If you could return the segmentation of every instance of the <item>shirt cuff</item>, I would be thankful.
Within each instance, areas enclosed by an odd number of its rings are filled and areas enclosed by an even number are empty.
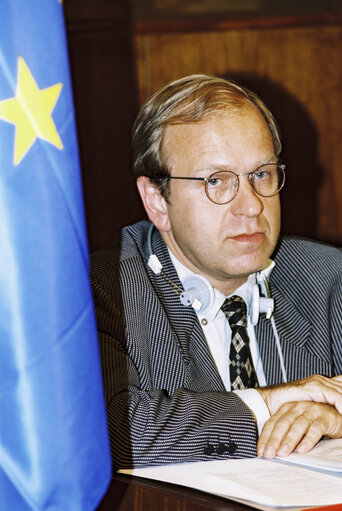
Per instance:
[[[266,421],[270,418],[270,414],[267,406],[264,400],[256,389],[245,389],[243,390],[234,390],[233,392],[238,395],[239,398],[243,400],[246,405],[250,408],[253,413],[255,417],[256,422],[259,436]]]

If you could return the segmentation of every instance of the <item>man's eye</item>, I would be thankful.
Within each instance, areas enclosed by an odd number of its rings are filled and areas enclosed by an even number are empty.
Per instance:
[[[265,171],[258,171],[253,173],[255,179],[256,178],[258,180],[267,180],[269,177],[269,172]]]
[[[216,187],[220,185],[222,182],[222,180],[218,178],[214,177],[216,178],[212,178],[208,179],[208,185],[212,187]]]

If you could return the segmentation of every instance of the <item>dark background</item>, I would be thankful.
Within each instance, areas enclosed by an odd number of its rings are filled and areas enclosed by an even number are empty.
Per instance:
[[[284,141],[283,161],[287,167],[287,181],[282,194],[283,232],[307,236],[341,245],[342,241],[342,186],[341,161],[342,129],[342,3],[337,1],[212,0],[64,0],[78,131],[89,242],[92,251],[110,242],[123,226],[142,218],[143,212],[131,174],[130,133],[132,123],[141,102],[157,88],[169,81],[191,73],[208,73],[237,79],[259,94],[274,113],[280,125]]]

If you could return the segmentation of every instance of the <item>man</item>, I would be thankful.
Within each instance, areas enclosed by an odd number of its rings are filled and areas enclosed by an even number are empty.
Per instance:
[[[296,448],[300,453],[310,450],[323,435],[342,437],[342,337],[341,286],[342,254],[337,249],[308,241],[289,238],[278,240],[280,229],[280,190],[284,183],[285,171],[279,160],[281,145],[275,121],[265,105],[254,94],[231,82],[210,76],[194,75],[174,82],[159,90],[142,107],[133,128],[133,160],[138,189],[151,224],[145,221],[124,229],[118,242],[93,256],[92,278],[103,364],[103,373],[114,466],[119,467],[263,455],[268,458],[287,455]],[[259,286],[268,299],[259,297]]]

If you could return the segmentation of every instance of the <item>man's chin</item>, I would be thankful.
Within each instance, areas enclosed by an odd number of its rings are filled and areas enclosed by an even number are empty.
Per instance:
[[[243,256],[237,257],[236,264],[237,265],[231,264],[230,265],[231,270],[229,272],[233,277],[240,278],[244,278],[249,276],[249,275],[262,270],[268,266],[269,256],[262,255],[262,257],[257,257],[251,255],[250,257],[245,255]]]

